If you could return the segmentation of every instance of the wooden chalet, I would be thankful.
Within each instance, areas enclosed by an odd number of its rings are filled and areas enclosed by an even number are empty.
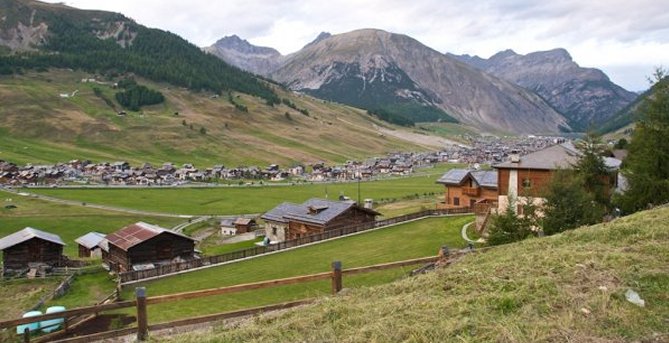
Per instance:
[[[100,233],[96,232],[91,232],[74,240],[78,245],[78,256],[82,258],[94,256],[101,257],[102,251],[100,244],[105,238],[105,234]]]
[[[497,171],[470,170],[464,169],[451,169],[435,182],[445,185],[444,202],[438,204],[438,208],[458,208],[467,207],[474,208],[475,204],[479,202],[496,202],[498,197],[497,186],[498,178]]]
[[[0,248],[3,252],[3,275],[12,274],[21,274],[31,268],[31,265],[38,264],[47,265],[51,267],[60,267],[65,263],[65,259],[63,255],[63,248],[66,244],[61,239],[58,235],[46,232],[29,227],[23,229],[0,239]]]
[[[194,258],[195,240],[183,234],[143,222],[139,222],[125,227],[106,236],[106,240],[101,243],[107,246],[108,252],[103,252],[103,260],[109,267],[111,271],[122,272],[147,268],[151,268],[156,265],[170,263],[176,260],[188,260]]]
[[[265,223],[266,236],[273,242],[295,239],[344,226],[370,222],[374,222],[379,213],[371,209],[364,208],[351,201],[333,201],[313,198],[301,204],[283,203],[261,216]]]

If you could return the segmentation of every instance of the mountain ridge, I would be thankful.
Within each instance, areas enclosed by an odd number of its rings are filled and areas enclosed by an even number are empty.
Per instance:
[[[416,121],[449,121],[455,119],[493,132],[542,133],[570,130],[566,120],[539,97],[514,84],[486,74],[464,63],[444,55],[408,36],[375,29],[362,29],[333,36],[324,32],[298,52],[283,57],[275,69],[262,75],[284,84],[291,89],[326,99],[364,108],[374,112],[388,112]]]
[[[567,50],[562,48],[557,48],[552,50],[532,52],[524,55],[519,54],[509,49],[496,53],[486,60],[477,56],[447,54],[486,72],[519,85],[536,93],[567,118],[571,126],[582,131],[604,124],[619,111],[631,103],[636,98],[636,94],[628,91],[610,81],[607,75],[597,68],[581,68],[573,59]]]

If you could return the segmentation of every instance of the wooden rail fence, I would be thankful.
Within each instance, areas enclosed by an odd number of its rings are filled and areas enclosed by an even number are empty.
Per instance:
[[[165,323],[149,325],[147,306],[156,304],[232,293],[328,279],[332,281],[332,291],[334,295],[342,289],[344,276],[434,262],[440,257],[432,256],[401,261],[347,269],[341,269],[342,264],[338,261],[332,262],[332,271],[286,278],[187,292],[147,297],[145,287],[136,287],[136,299],[77,308],[57,313],[44,314],[39,316],[9,320],[0,322],[0,329],[13,329],[18,325],[27,324],[52,319],[63,318],[65,321],[63,330],[44,336],[35,338],[37,342],[43,341],[56,342],[89,342],[95,339],[103,339],[117,337],[137,333],[137,340],[145,340],[148,336],[149,331],[208,322],[297,306],[312,302],[314,299],[308,299],[236,311],[202,316]],[[102,312],[127,308],[135,307],[137,315],[137,327],[102,332],[80,337],[67,338],[56,341],[57,337],[67,335],[72,328],[67,324],[72,322],[72,318],[83,316],[96,316]],[[24,341],[29,343],[31,336],[27,329],[23,334]]]
[[[467,207],[460,208],[428,210],[368,223],[339,226],[324,232],[281,242],[267,246],[260,246],[219,255],[211,256],[184,262],[167,264],[144,270],[132,271],[121,273],[119,275],[121,285],[149,278],[172,274],[187,270],[213,265],[291,248],[307,244],[352,234],[377,228],[427,217],[434,216],[454,214],[462,214],[471,213],[471,209]]]

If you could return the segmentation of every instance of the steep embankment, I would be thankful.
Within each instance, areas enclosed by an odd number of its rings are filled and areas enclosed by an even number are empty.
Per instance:
[[[497,248],[485,253],[471,254],[452,266],[427,275],[413,277],[385,286],[354,290],[333,298],[325,298],[317,304],[279,314],[269,314],[225,329],[217,328],[211,332],[178,336],[169,340],[176,342],[215,342],[226,341],[263,342],[425,342],[448,341],[481,342],[666,342],[669,338],[669,207],[639,213],[608,223],[580,229],[552,237],[530,240]],[[645,308],[627,302],[625,295],[628,288],[638,292],[645,301]]]
[[[63,162],[73,159],[89,159],[97,161],[127,160],[135,164],[146,162],[157,163],[168,161],[179,163],[194,163],[199,166],[211,166],[222,163],[228,166],[303,163],[322,161],[341,162],[351,159],[359,159],[392,151],[409,151],[434,149],[440,147],[439,143],[422,145],[383,134],[378,130],[393,127],[369,116],[361,110],[325,102],[272,87],[275,93],[300,110],[306,110],[307,115],[285,104],[267,105],[263,99],[236,92],[231,93],[232,99],[225,93],[219,97],[140,79],[140,83],[163,93],[166,99],[165,103],[141,108],[140,112],[127,111],[127,115],[121,117],[116,113],[122,109],[113,96],[117,92],[106,78],[82,72],[52,69],[50,72],[0,76],[0,159],[21,163]],[[105,85],[95,82],[82,83],[81,79],[94,77]],[[110,103],[95,94],[96,87]],[[233,103],[246,107],[247,113],[237,108]]]

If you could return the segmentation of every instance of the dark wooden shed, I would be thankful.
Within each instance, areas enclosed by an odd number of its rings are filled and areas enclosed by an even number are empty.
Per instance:
[[[90,232],[85,235],[78,238],[74,241],[78,244],[78,257],[89,257],[94,256],[101,257],[101,248],[99,245],[105,238],[104,234],[96,232]]]
[[[0,239],[0,248],[3,252],[3,275],[23,272],[30,268],[30,263],[42,263],[54,267],[62,266],[64,262],[63,251],[65,244],[58,235],[46,232],[29,227],[27,227],[22,230]]]
[[[188,260],[194,258],[195,240],[182,234],[155,225],[139,222],[125,227],[106,236],[108,253],[103,254],[103,258],[111,270],[117,272],[124,272],[133,270],[133,266],[137,267],[143,265],[169,263],[176,259]]]

